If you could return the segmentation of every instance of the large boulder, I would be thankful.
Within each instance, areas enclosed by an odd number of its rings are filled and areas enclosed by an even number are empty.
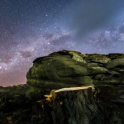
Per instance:
[[[46,57],[40,58],[35,60],[32,67],[27,74],[27,84],[35,86],[38,84],[39,87],[44,87],[47,83],[48,88],[52,86],[52,88],[58,87],[57,86],[57,85],[61,87],[77,86],[80,85],[80,86],[87,85],[93,85],[92,82],[91,78],[92,77],[88,76],[88,72],[85,60],[75,52],[71,51],[72,52],[62,51],[55,54],[52,54]]]
[[[123,54],[111,54],[107,55],[101,54],[81,54],[80,52],[63,50],[63,51],[54,52],[47,56],[38,58],[34,60],[33,65],[27,74],[27,84],[30,86],[36,87],[40,87],[45,89],[55,89],[65,87],[81,86],[99,84],[112,84],[112,85],[124,83],[123,79],[124,69],[124,58]]]

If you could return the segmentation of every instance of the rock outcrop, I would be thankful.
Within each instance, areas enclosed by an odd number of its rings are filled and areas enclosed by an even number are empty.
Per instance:
[[[29,71],[27,74],[27,84],[33,86],[43,87],[53,89],[65,87],[76,86],[94,85],[99,84],[97,85],[103,84],[105,85],[110,84],[114,85],[119,84],[123,84],[124,82],[124,76],[123,78],[124,70],[124,54],[110,54],[106,55],[102,54],[82,54],[78,52],[72,51],[68,51],[64,50],[62,51],[56,52],[49,55],[49,56],[38,58],[33,62],[33,66]]]
[[[54,114],[58,113],[57,107],[49,107],[55,103],[60,108],[58,104],[58,100],[63,100],[60,98],[67,98],[62,96],[57,97],[57,101],[46,101],[44,95],[49,94],[53,90],[57,90],[62,88],[79,87],[87,87],[92,86],[96,90],[92,91],[87,90],[85,94],[82,90],[81,92],[84,93],[79,95],[85,99],[84,101],[88,101],[84,106],[85,102],[81,103],[80,109],[86,108],[84,116],[90,117],[86,113],[88,113],[93,118],[86,121],[86,124],[124,124],[124,118],[123,120],[124,110],[124,54],[107,54],[109,55],[101,54],[81,54],[80,52],[63,50],[64,51],[60,51],[52,53],[50,55],[38,58],[33,61],[33,65],[30,69],[27,74],[27,83],[24,85],[15,86],[11,87],[0,87],[0,124],[8,124],[12,123],[17,124],[25,123],[26,124],[30,123],[35,124],[35,123],[40,124],[48,124],[51,120],[51,116],[53,119],[58,118],[54,115],[50,115],[54,110]],[[69,96],[72,97],[76,96],[74,90],[74,93],[69,93]],[[58,124],[56,121],[56,123],[52,120],[51,124]],[[63,92],[60,94],[68,94],[68,92]],[[74,102],[76,104],[80,103],[78,101]],[[23,121],[23,119],[28,119],[28,121]],[[46,108],[42,108],[45,104]],[[76,112],[79,108],[75,108]],[[17,121],[16,118],[18,117],[20,118]],[[80,118],[77,112],[77,117]],[[51,95],[48,97],[53,98]],[[87,95],[91,93],[93,95]],[[94,109],[97,108],[97,111]],[[80,117],[83,118],[83,115]],[[68,99],[68,95],[66,95]],[[95,108],[91,107],[95,106]],[[92,114],[95,113],[95,115]]]

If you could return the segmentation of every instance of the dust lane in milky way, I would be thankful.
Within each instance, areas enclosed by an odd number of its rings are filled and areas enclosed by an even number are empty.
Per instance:
[[[29,69],[32,65],[32,61],[37,57],[47,55],[52,52],[62,50],[62,49],[73,50],[79,51],[83,53],[118,53],[124,53],[124,8],[123,10],[124,2],[121,0],[120,1],[114,0],[93,0],[95,1],[89,0],[85,1],[85,0],[34,0],[2,0],[0,4],[0,85],[3,86],[22,84],[26,83],[26,74]]]

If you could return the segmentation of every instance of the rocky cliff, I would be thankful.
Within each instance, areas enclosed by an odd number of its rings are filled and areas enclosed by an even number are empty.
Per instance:
[[[0,119],[0,124],[9,123],[15,123],[13,124],[20,123],[18,124],[24,123],[28,124],[29,123],[45,124],[45,121],[47,124],[52,120],[51,124],[59,124],[54,122],[57,115],[54,118],[53,115],[50,116],[51,111],[53,110],[56,115],[56,108],[52,107],[51,106],[52,110],[47,111],[52,101],[46,102],[50,104],[45,105],[47,109],[44,109],[40,106],[44,106],[46,99],[43,95],[48,94],[53,90],[57,90],[62,88],[79,87],[87,87],[92,86],[96,90],[92,91],[91,97],[87,94],[91,94],[89,91],[79,96],[89,101],[88,102],[85,107],[84,103],[79,107],[81,111],[84,106],[86,113],[83,113],[87,120],[82,122],[82,124],[124,124],[124,118],[123,120],[124,110],[124,54],[110,54],[106,55],[102,54],[83,54],[79,52],[63,50],[64,51],[60,51],[52,53],[50,55],[38,58],[33,61],[33,65],[30,69],[27,74],[27,83],[24,85],[15,86],[11,87],[5,87],[7,88],[0,87],[0,112],[1,110]],[[65,96],[75,97],[72,93],[68,93],[70,94]],[[74,103],[78,104],[83,101],[80,100]],[[55,99],[52,103],[58,104]],[[39,111],[44,114],[38,115]],[[73,124],[71,121],[66,124]],[[89,116],[93,118],[88,120]],[[23,122],[23,118],[24,119],[28,120]],[[63,96],[59,96],[59,100]],[[76,95],[77,99],[81,99],[77,97],[79,95]],[[79,121],[73,123],[78,124]],[[68,101],[69,104],[73,102]],[[79,113],[75,116],[78,117]],[[50,98],[54,97],[50,95]],[[34,107],[36,109],[30,109]],[[91,111],[88,114],[87,111]],[[84,117],[80,115],[82,119]],[[64,94],[69,94],[65,92]],[[57,107],[60,108],[60,106]],[[85,91],[80,91],[83,92]],[[74,109],[77,110],[79,109]]]

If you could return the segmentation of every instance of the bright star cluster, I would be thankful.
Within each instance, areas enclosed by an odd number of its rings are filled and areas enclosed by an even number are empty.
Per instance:
[[[79,51],[83,53],[105,53],[103,54],[112,53],[124,53],[124,11],[123,7],[124,3],[123,1],[111,0],[94,0],[94,2],[91,0],[30,0],[1,0],[0,5],[0,86],[5,86],[21,84],[26,84],[26,74],[31,66],[34,59],[38,57],[47,55],[53,52],[65,49],[70,50],[74,50]]]

